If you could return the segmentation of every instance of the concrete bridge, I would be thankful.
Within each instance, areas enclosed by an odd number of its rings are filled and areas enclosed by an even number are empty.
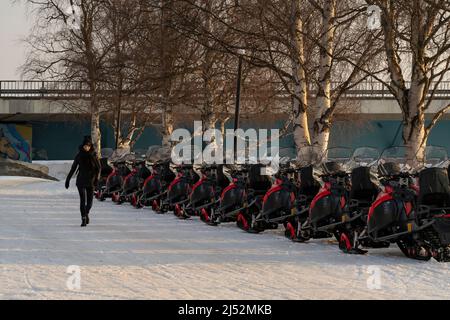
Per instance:
[[[75,112],[67,108],[67,104],[76,105],[78,110],[86,107],[90,96],[89,90],[86,84],[82,82],[44,81],[0,81],[0,120],[5,117],[9,117],[10,120],[14,120],[35,114],[69,114]],[[390,117],[397,119],[400,114],[400,110],[394,98],[387,88],[381,83],[374,81],[365,81],[350,89],[343,97],[349,101],[354,101],[351,108],[345,112],[354,114]],[[433,113],[445,106],[450,102],[450,81],[443,81],[439,85],[434,94],[433,101],[427,113]],[[287,97],[280,97],[280,101],[286,102]]]
[[[89,116],[81,111],[88,109],[90,93],[85,83],[75,82],[35,81],[0,81],[0,128],[8,123],[20,126],[19,130],[26,130],[22,126],[27,126],[29,143],[32,147],[33,159],[38,160],[46,159],[57,160],[71,159],[76,152],[82,136],[90,133]],[[363,146],[372,146],[382,149],[392,145],[402,144],[401,135],[401,113],[396,101],[387,88],[377,82],[366,81],[360,84],[347,92],[332,128],[331,145],[354,147]],[[284,124],[286,117],[285,113],[279,112],[259,116],[242,114],[241,127],[268,128],[279,128]],[[447,136],[450,131],[450,115],[446,115],[431,133],[430,144],[444,146],[450,151],[450,141]],[[433,113],[450,103],[450,81],[441,83],[436,91],[428,113]],[[151,145],[160,144],[161,140],[159,124],[155,123],[146,129],[136,144],[136,148],[146,148]],[[107,121],[101,121],[102,147],[114,147],[114,131]],[[191,120],[196,117],[196,111],[188,111],[182,110],[179,117],[185,120],[178,125],[189,127]],[[290,105],[289,97],[279,96],[279,106]],[[280,143],[284,146],[293,146],[292,136],[288,136]],[[245,95],[242,103],[245,105]]]

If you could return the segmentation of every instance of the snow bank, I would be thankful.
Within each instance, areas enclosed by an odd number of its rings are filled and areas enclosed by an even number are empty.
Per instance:
[[[71,168],[71,166],[73,162],[72,160],[63,160],[59,161],[33,161],[33,164],[37,164],[46,166],[49,170],[49,175],[56,178],[60,180],[65,180]]]

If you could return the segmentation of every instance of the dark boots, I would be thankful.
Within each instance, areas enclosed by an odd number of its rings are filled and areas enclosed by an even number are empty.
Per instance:
[[[90,221],[89,218],[89,214],[87,214],[86,217],[86,223],[88,226]]]
[[[82,222],[81,227],[86,227],[87,225],[87,218],[86,217],[82,217]]]

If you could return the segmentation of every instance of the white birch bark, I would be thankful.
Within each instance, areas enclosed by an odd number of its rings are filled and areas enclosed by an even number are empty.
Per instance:
[[[324,153],[328,146],[330,134],[331,124],[331,72],[335,30],[336,0],[324,1],[322,29],[320,44],[321,44],[320,51],[319,82],[317,97],[316,101],[317,111],[314,123],[314,130],[313,145],[317,147],[317,149]]]
[[[292,70],[294,78],[293,118],[293,130],[294,140],[297,150],[297,154],[299,154],[300,149],[311,144],[311,140],[309,131],[307,111],[308,105],[308,100],[306,76],[304,68],[304,53],[303,30],[303,24],[300,15],[300,0],[293,0],[291,3],[291,28],[290,33],[294,59],[292,59]]]

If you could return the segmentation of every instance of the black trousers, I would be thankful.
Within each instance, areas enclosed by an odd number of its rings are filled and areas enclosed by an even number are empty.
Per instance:
[[[81,217],[84,217],[88,215],[92,207],[94,195],[94,188],[92,187],[83,187],[77,186],[80,198],[80,207]]]

